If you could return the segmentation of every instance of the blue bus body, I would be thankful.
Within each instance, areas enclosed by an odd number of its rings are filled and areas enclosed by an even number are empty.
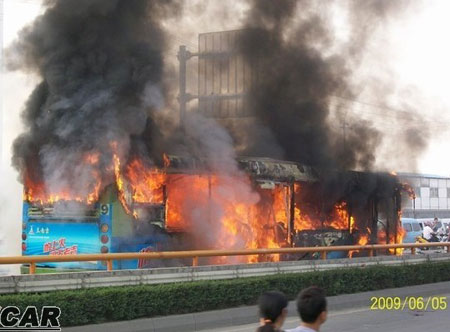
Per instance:
[[[50,255],[89,254],[150,251],[158,250],[167,242],[168,236],[162,232],[154,232],[155,228],[136,229],[136,219],[126,214],[117,198],[115,190],[110,188],[99,203],[90,206],[88,210],[83,210],[64,207],[64,203],[57,203],[50,206],[44,206],[34,205],[24,200],[23,210],[22,254],[26,256],[33,255]],[[37,266],[73,269],[106,269],[106,262],[98,261],[81,262],[41,263]],[[113,269],[132,269],[148,267],[151,262],[134,260],[113,261]]]

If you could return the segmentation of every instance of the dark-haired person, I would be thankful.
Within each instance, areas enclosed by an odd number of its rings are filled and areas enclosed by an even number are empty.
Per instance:
[[[309,287],[300,292],[297,299],[297,309],[302,322],[297,328],[286,331],[289,332],[315,332],[319,331],[321,325],[326,321],[327,317],[327,303],[324,290],[318,287]]]
[[[286,297],[283,293],[275,291],[270,291],[262,294],[259,298],[258,305],[259,303],[259,309],[261,326],[257,330],[257,332],[282,332],[281,328],[285,320],[287,313],[287,309],[288,301]]]

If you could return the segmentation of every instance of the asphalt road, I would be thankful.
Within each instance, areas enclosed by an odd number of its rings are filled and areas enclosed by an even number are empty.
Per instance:
[[[431,310],[423,311],[413,311],[409,310],[399,311],[375,311],[362,308],[330,313],[328,320],[321,328],[321,332],[357,332],[364,331],[368,332],[377,331],[416,332],[446,332],[450,331],[450,309],[435,311]],[[204,332],[214,331],[217,332],[254,332],[258,325],[256,324],[249,324],[229,328],[204,330]],[[298,318],[288,318],[283,328],[288,329],[296,327],[299,323]],[[450,294],[446,296],[450,303]]]

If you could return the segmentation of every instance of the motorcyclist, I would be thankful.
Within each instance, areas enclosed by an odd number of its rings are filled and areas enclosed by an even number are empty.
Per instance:
[[[439,227],[443,226],[442,225],[439,221],[437,217],[435,217],[433,222],[431,226],[432,226],[433,231],[437,233],[439,232]]]
[[[423,238],[428,242],[439,242],[439,240],[437,237],[435,231],[431,228],[432,224],[429,222],[427,223],[426,223],[424,228],[423,231]]]

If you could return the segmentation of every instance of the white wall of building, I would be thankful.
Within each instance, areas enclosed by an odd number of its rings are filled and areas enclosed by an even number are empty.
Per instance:
[[[416,195],[416,199],[409,202],[407,206],[405,204],[404,208],[409,208],[419,210],[450,210],[450,178],[435,177],[417,174],[418,175],[399,175],[402,181],[406,182],[412,186]]]

